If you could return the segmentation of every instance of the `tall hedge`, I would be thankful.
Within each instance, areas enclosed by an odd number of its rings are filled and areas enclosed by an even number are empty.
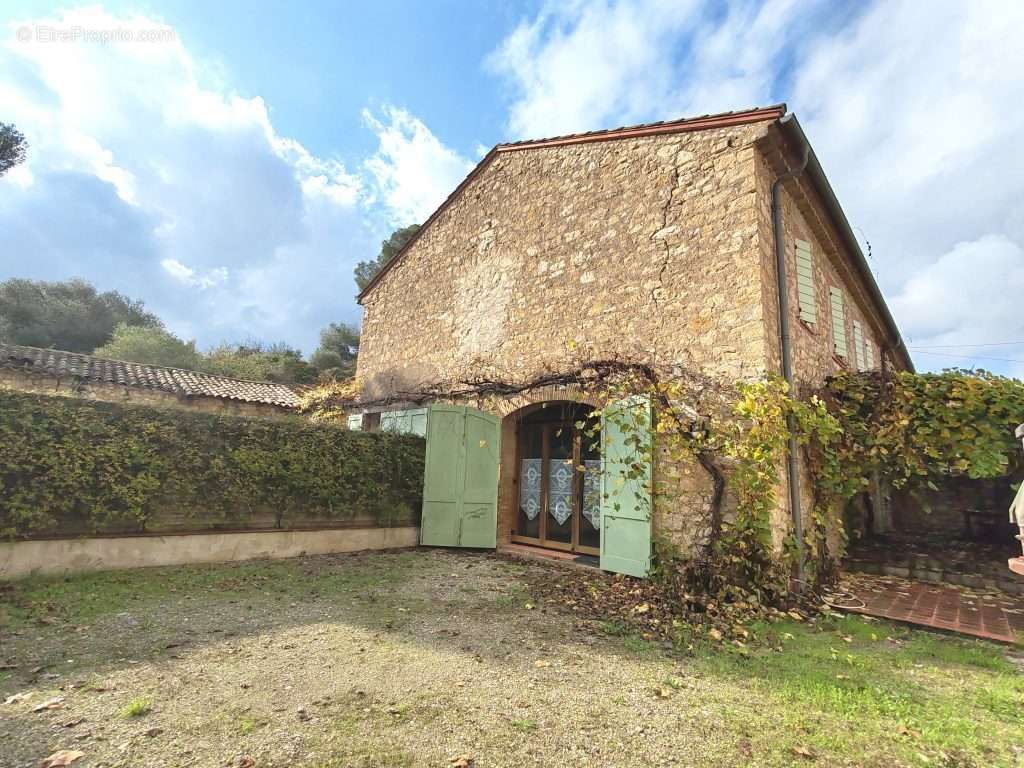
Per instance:
[[[420,508],[425,445],[421,438],[388,434],[348,432],[331,425],[317,425],[298,419],[250,419],[195,412],[0,391],[0,535],[26,537],[73,533],[224,529],[353,524],[358,521],[387,525],[414,522]]]

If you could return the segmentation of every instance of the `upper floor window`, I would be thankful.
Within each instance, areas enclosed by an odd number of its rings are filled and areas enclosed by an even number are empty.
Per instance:
[[[813,273],[813,263],[811,255],[810,245],[807,241],[796,239],[795,246],[799,318],[805,322],[814,325],[817,321],[816,297]]]
[[[844,360],[849,359],[845,321],[845,313],[843,291],[839,288],[832,286],[830,290],[830,298],[834,354]]]
[[[865,341],[862,326],[858,320],[853,320],[853,329],[854,351],[857,370],[862,371],[867,369],[865,350]]]

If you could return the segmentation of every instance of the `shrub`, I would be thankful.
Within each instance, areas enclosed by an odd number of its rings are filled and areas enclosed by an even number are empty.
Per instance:
[[[114,532],[155,530],[173,518],[173,528],[193,530],[250,527],[258,516],[262,527],[369,519],[381,525],[413,522],[422,501],[424,442],[421,438],[391,434],[348,432],[331,425],[312,424],[303,420],[251,419],[133,405],[123,405],[0,390],[0,535],[28,537],[68,532]]]

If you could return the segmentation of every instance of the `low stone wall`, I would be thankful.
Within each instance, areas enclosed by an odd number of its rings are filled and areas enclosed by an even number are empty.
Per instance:
[[[160,536],[103,537],[0,542],[0,579],[11,579],[37,574],[53,574],[112,569],[237,561],[264,558],[284,558],[304,555],[415,547],[418,543],[418,526],[389,527],[189,534]]]

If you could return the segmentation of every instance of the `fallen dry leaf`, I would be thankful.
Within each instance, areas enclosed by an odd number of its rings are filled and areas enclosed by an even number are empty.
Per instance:
[[[454,768],[474,768],[475,764],[475,757],[469,753],[465,753],[450,760],[450,765]]]
[[[547,660],[536,660],[535,663],[535,667],[540,668],[545,668],[551,666],[551,662]]]
[[[84,752],[76,750],[59,750],[46,758],[42,764],[42,768],[57,768],[70,765],[75,761],[84,756]]]
[[[7,705],[13,704],[29,698],[32,694],[31,690],[30,692],[26,692],[14,694],[9,696],[4,700],[4,704]]]
[[[721,631],[716,628],[711,628],[708,632],[709,637],[716,641],[721,641],[723,637]]]
[[[650,609],[650,605],[646,602],[635,607],[633,610],[635,613],[640,614],[647,613]]]
[[[799,745],[792,747],[793,754],[812,760],[817,757],[816,753],[808,747]]]
[[[61,708],[63,705],[65,700],[63,696],[56,696],[35,706],[32,711],[37,712]]]

